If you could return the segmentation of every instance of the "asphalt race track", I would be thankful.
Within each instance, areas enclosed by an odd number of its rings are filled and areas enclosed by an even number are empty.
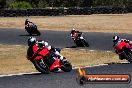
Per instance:
[[[106,50],[109,51],[113,50],[112,45],[112,38],[114,35],[118,35],[122,37],[120,38],[127,38],[131,40],[132,40],[132,35],[128,34],[122,34],[106,33],[90,32],[87,32],[83,33],[83,35],[86,40],[90,45],[90,47],[85,47],[84,49],[102,50]],[[46,30],[48,31],[41,31],[42,35],[39,37],[36,38],[46,41],[50,44],[57,47],[65,48],[68,47],[66,48],[70,48],[76,45],[74,44],[73,40],[70,37],[70,32],[58,31],[50,31]],[[8,44],[27,45],[27,41],[29,37],[27,34],[28,33],[24,30],[14,29],[0,29],[0,44]]]
[[[76,79],[76,69],[68,73],[61,72],[59,73],[43,74],[37,73],[39,74],[35,74],[16,76],[4,77],[0,77],[0,88],[132,88],[132,83],[126,84],[88,84],[81,86],[77,84]],[[85,49],[104,50],[113,50],[112,47],[112,36],[116,34],[110,33],[93,33],[89,32],[91,33],[84,33],[84,36],[89,43],[90,45],[91,46]],[[75,45],[74,44],[72,40],[70,38],[69,32],[65,32],[47,31],[41,31],[42,34],[40,38],[38,36],[38,39],[40,39],[44,40],[48,42],[52,45],[63,48],[67,47],[71,47]],[[87,74],[130,74],[132,77],[132,64],[128,63],[124,64],[113,64],[104,66],[100,66],[85,68]],[[29,37],[30,36],[23,36],[27,32],[21,30],[11,29],[0,29],[0,44],[10,44],[27,45],[27,43],[26,42]],[[121,35],[122,38],[127,38],[131,40],[132,39],[132,35],[128,34],[118,34],[116,35]]]
[[[86,84],[82,86],[77,83],[76,80],[76,72],[78,71],[74,70],[69,73],[59,73],[43,74],[35,74],[27,75],[17,76],[5,77],[1,77],[0,80],[0,88],[132,88],[132,83],[126,84]],[[87,74],[120,74],[124,73],[129,74],[127,73],[132,74],[132,68],[131,70],[132,64],[114,64],[112,65],[96,67],[87,68],[84,70],[87,70]]]

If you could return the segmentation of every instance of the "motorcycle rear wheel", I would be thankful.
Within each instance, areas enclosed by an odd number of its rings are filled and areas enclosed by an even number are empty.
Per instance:
[[[72,66],[71,63],[67,62],[69,61],[65,61],[61,63],[63,63],[63,66],[61,68],[62,71],[66,72],[70,72],[72,70]],[[64,56],[64,58],[65,58],[65,57]]]

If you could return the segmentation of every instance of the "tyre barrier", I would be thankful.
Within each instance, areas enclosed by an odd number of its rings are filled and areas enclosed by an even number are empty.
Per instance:
[[[125,7],[127,8],[119,7],[84,7],[82,8],[63,8],[65,9],[61,8],[62,9],[58,8],[48,9],[44,8],[40,9],[32,9],[18,10],[14,10],[10,9],[0,10],[0,16],[3,17],[10,17],[25,16],[52,16],[67,15],[83,15],[98,14],[119,14],[128,13],[132,13],[132,7]]]

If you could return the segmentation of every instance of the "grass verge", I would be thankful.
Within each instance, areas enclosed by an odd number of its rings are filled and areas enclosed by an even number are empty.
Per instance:
[[[24,29],[24,22],[26,18],[30,18],[28,19],[34,22],[34,23],[38,25],[38,29],[47,30],[65,31],[70,31],[73,27],[81,31],[90,32],[106,32],[123,33],[131,33],[132,29],[132,14],[95,14],[93,15],[79,15],[61,16],[48,16],[26,17],[1,17],[0,20],[0,28],[13,28]]]
[[[32,72],[36,71],[36,70],[31,62],[26,59],[26,54],[27,46],[23,46],[7,45],[0,45],[0,74],[7,74],[25,72]],[[126,61],[124,60],[122,61],[118,59],[118,56],[114,53],[110,52],[98,51],[91,52],[86,50],[87,51],[80,51],[76,49],[62,49],[61,54],[63,55],[72,63],[73,67],[78,66],[83,66],[88,65],[86,66],[91,66],[99,64],[114,62],[120,63],[121,62]]]

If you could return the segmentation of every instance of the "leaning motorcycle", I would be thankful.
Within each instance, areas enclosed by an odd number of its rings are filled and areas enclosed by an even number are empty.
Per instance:
[[[35,35],[40,36],[41,34],[37,28],[38,27],[34,24],[30,27],[25,27],[25,29],[29,34],[29,35],[33,36],[31,35]]]
[[[73,39],[75,44],[79,47],[86,47],[84,46],[89,47],[89,45],[85,39],[82,35],[84,34],[82,33],[78,33],[80,34],[76,34],[72,39]]]
[[[64,57],[63,56],[63,60],[58,59],[61,57],[59,56],[57,56],[53,57],[53,52],[51,53],[47,48],[43,48],[39,49],[38,48],[35,43],[34,45],[33,45],[29,46],[28,50],[27,51],[27,59],[31,61],[34,65],[36,69],[40,72],[45,74],[49,74],[51,72],[58,71],[58,69],[60,69],[65,72],[70,72],[72,70],[72,66],[70,62]]]
[[[123,55],[124,59],[128,60],[131,64],[132,62],[132,46],[130,44],[123,41],[121,41],[121,42],[117,44],[114,48],[116,50],[117,54],[119,54]]]

